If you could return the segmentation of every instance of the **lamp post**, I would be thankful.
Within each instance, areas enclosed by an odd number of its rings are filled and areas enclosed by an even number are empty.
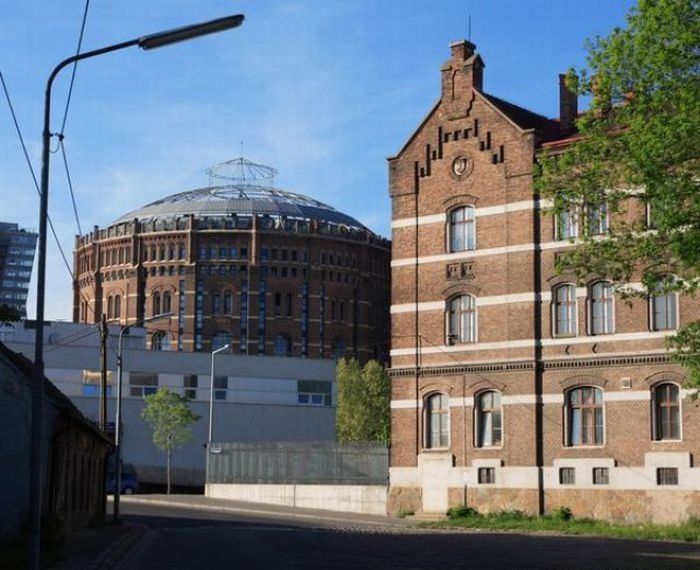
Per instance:
[[[208,439],[206,447],[205,481],[205,495],[206,493],[206,486],[207,482],[206,480],[209,474],[211,448],[213,439],[213,413],[214,389],[215,355],[230,348],[230,344],[227,344],[220,348],[215,350],[211,354],[210,381],[209,417],[208,434]]]
[[[44,120],[42,138],[42,156],[38,256],[36,319],[34,367],[34,380],[32,387],[30,495],[30,536],[29,567],[38,570],[40,565],[40,557],[43,457],[42,450],[42,420],[44,365],[43,358],[43,339],[45,300],[46,262],[50,145],[51,134],[50,129],[51,93],[54,80],[61,70],[72,63],[129,47],[138,46],[145,50],[153,49],[241,26],[245,16],[239,14],[144,36],[95,50],[78,54],[64,60],[55,67],[49,76],[45,93]]]
[[[170,317],[173,314],[169,312],[156,315],[143,319],[135,325],[125,325],[120,328],[117,359],[117,388],[115,412],[115,483],[113,513],[113,518],[115,522],[119,522],[119,515],[121,488],[121,476],[122,472],[121,451],[122,412],[121,414],[122,402],[123,380],[123,335],[128,332],[131,326],[137,326],[166,317]]]

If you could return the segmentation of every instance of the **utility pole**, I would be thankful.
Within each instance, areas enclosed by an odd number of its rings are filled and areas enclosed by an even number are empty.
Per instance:
[[[99,413],[99,422],[101,431],[106,434],[107,430],[107,351],[108,327],[105,314],[103,313],[101,318],[100,327],[100,352],[101,374],[100,394]]]

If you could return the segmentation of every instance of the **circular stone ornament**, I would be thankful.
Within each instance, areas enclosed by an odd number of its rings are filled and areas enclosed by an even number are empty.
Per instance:
[[[473,160],[467,156],[461,155],[455,158],[452,162],[451,167],[451,174],[460,180],[465,178],[471,174],[473,167]]]

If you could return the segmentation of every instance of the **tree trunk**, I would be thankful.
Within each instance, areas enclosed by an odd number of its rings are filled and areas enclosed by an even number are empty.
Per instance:
[[[167,453],[167,464],[166,462],[167,468],[166,466],[167,473],[166,478],[167,476],[167,494],[170,495],[171,493],[171,468],[172,450],[168,448]]]

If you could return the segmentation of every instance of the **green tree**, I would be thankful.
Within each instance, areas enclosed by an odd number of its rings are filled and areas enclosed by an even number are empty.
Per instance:
[[[389,445],[391,429],[390,409],[391,387],[389,376],[384,366],[375,360],[369,360],[363,368],[356,359],[347,360],[343,358],[339,360],[336,369],[337,392],[336,427],[338,442],[380,442]]]
[[[174,449],[182,446],[192,439],[190,425],[201,418],[189,408],[188,399],[165,388],[161,388],[155,393],[145,397],[146,406],[142,411],[142,416],[153,428],[153,441],[155,445],[166,453],[167,477],[167,494],[171,493],[171,477],[172,455]]]
[[[628,14],[626,28],[614,30],[608,37],[588,40],[587,69],[569,73],[568,84],[582,95],[591,97],[591,107],[577,121],[580,138],[564,151],[552,152],[540,157],[536,184],[542,196],[553,199],[552,213],[594,211],[606,203],[611,219],[610,232],[603,237],[584,234],[580,245],[559,258],[556,269],[573,274],[582,282],[592,276],[607,277],[616,283],[617,292],[627,299],[654,291],[675,291],[695,296],[700,282],[700,2],[696,0],[641,0]],[[700,387],[700,324],[692,321],[667,341],[675,350],[675,357],[690,370],[688,385]],[[645,290],[641,292],[623,284],[641,280]],[[649,211],[651,223],[642,214]]]
[[[19,312],[15,308],[5,304],[0,304],[0,324],[8,324],[19,321],[21,317]]]

